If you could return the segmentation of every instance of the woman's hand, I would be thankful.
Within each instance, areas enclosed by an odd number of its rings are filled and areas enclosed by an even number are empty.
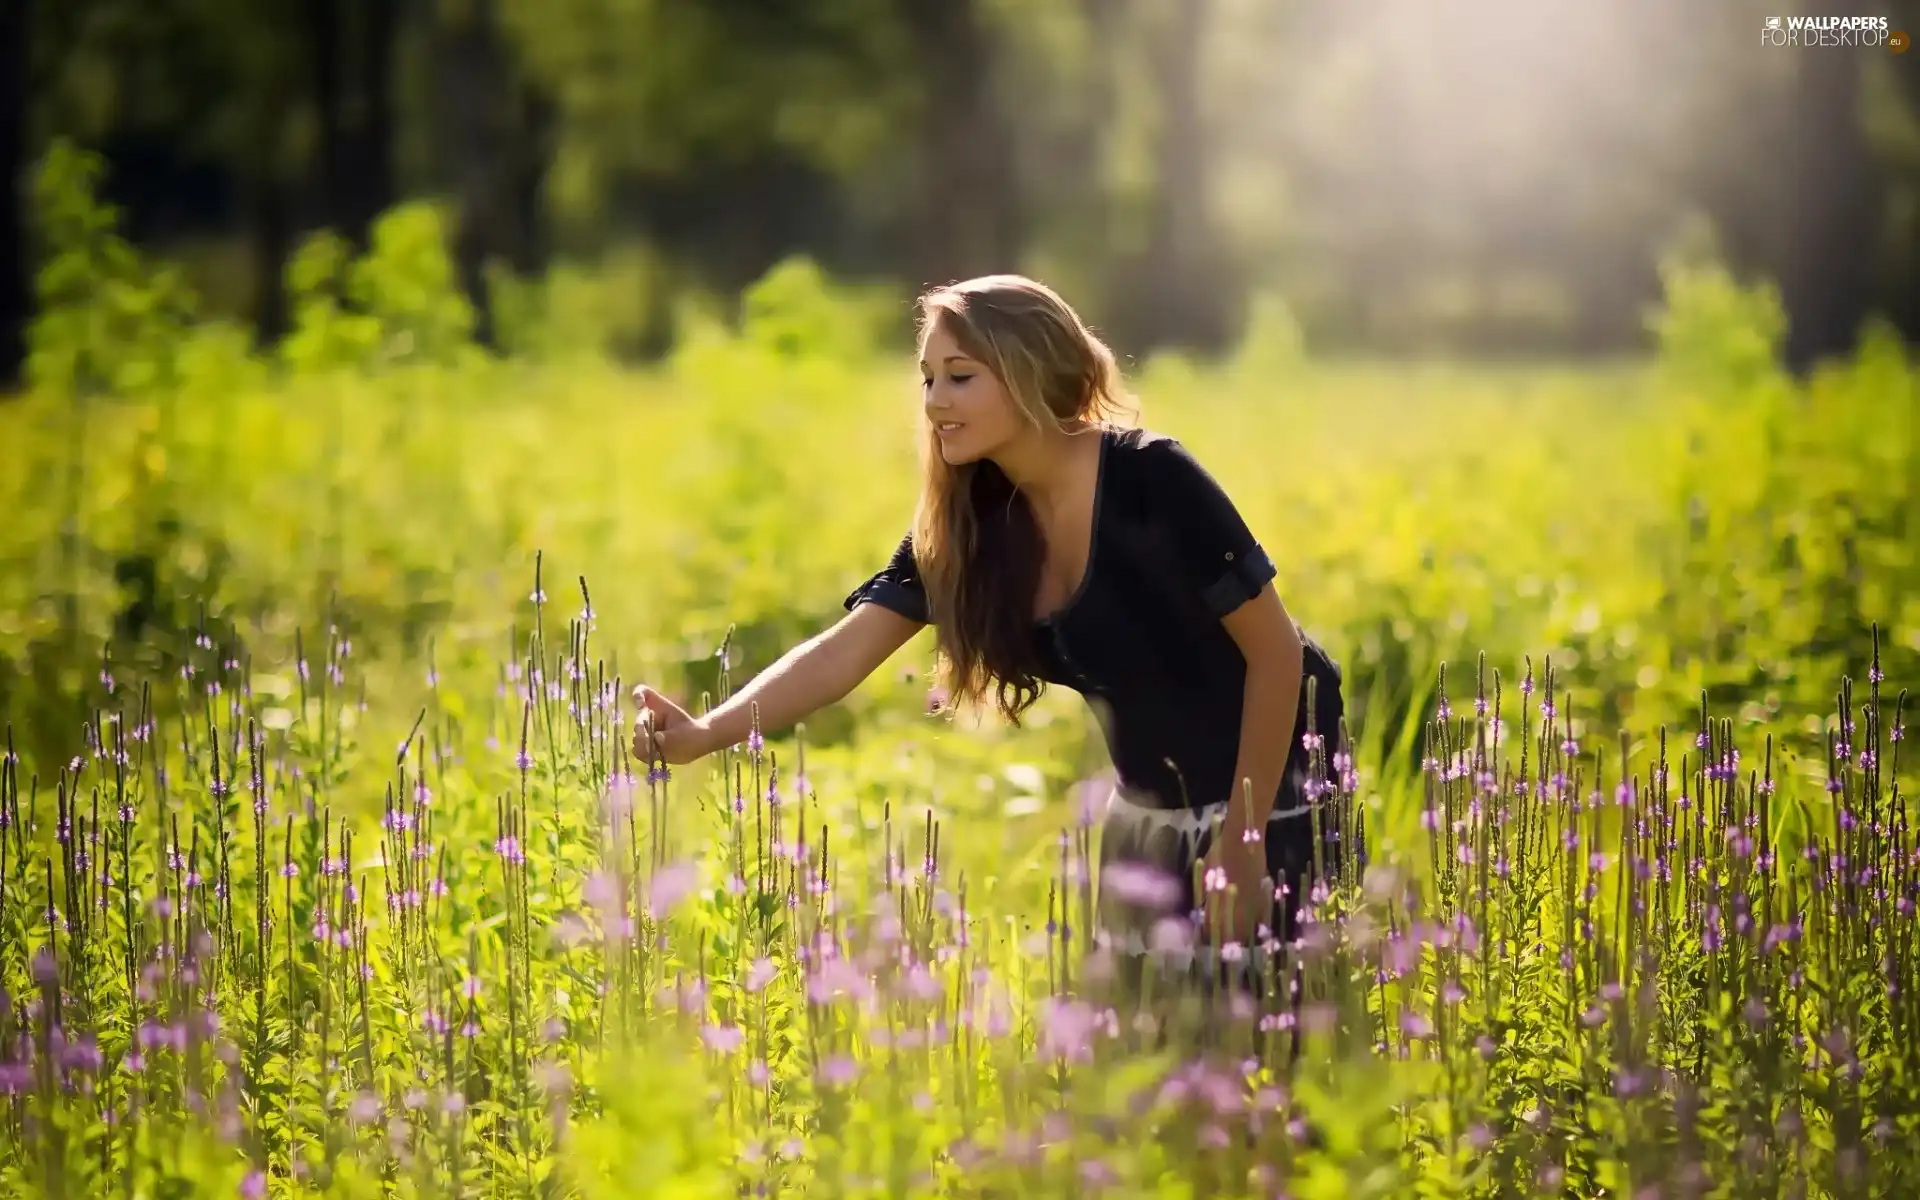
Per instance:
[[[712,732],[704,720],[693,716],[664,695],[645,685],[634,687],[632,695],[637,711],[631,750],[636,758],[647,763],[664,762],[670,765],[681,765],[698,760],[714,750]]]
[[[1202,878],[1205,919],[1204,938],[1225,944],[1232,941],[1250,949],[1261,936],[1261,928],[1273,919],[1273,884],[1267,877],[1266,847],[1261,840],[1247,841],[1244,822],[1228,818],[1219,825],[1214,842],[1207,853]]]

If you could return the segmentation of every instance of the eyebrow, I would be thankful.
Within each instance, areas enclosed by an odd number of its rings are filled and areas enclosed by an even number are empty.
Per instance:
[[[975,361],[965,355],[956,354],[946,356],[941,360],[942,364],[950,363],[960,361]],[[928,365],[924,359],[920,361],[922,366]]]

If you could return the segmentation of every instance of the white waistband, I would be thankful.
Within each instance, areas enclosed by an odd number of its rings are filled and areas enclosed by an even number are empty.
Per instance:
[[[1129,819],[1138,819],[1191,836],[1220,822],[1229,812],[1231,802],[1221,801],[1198,807],[1170,809],[1142,803],[1132,798],[1124,788],[1115,787],[1109,797],[1109,811],[1120,810]],[[1300,805],[1286,809],[1276,809],[1268,816],[1268,823],[1308,815],[1312,810],[1312,805]]]

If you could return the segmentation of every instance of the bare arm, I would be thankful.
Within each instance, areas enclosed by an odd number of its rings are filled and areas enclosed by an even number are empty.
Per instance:
[[[1235,793],[1230,799],[1229,825],[1236,829],[1261,828],[1271,812],[1293,744],[1304,663],[1304,649],[1291,618],[1270,583],[1252,600],[1225,618],[1225,624],[1245,657],[1246,669]],[[1247,809],[1243,787],[1251,788],[1251,810]]]
[[[875,603],[861,604],[824,632],[794,647],[725,702],[695,722],[703,730],[701,752],[708,753],[744,741],[750,732],[756,705],[762,734],[780,733],[813,712],[846,696],[925,626]]]
[[[1237,785],[1209,856],[1209,866],[1226,867],[1227,881],[1238,891],[1227,904],[1212,896],[1210,926],[1242,942],[1251,941],[1272,912],[1271,882],[1266,881],[1267,858],[1263,843],[1246,841],[1251,832],[1263,839],[1294,739],[1305,651],[1292,621],[1271,582],[1223,620],[1246,660],[1242,723],[1235,777]]]

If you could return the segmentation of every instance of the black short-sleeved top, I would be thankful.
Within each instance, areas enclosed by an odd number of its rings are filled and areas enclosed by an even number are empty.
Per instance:
[[[1234,799],[1245,672],[1244,657],[1221,621],[1275,578],[1276,568],[1222,488],[1177,440],[1142,429],[1102,429],[1089,560],[1081,584],[1060,609],[1033,625],[1039,678],[1081,692],[1096,713],[1122,787],[1171,809]],[[846,610],[870,601],[922,623],[930,618],[909,533],[885,567],[846,597]],[[1318,681],[1317,725],[1331,746],[1342,706],[1337,666],[1306,634],[1301,707],[1285,776],[1296,779],[1303,755],[1298,734],[1306,730],[1305,686],[1308,676]]]

